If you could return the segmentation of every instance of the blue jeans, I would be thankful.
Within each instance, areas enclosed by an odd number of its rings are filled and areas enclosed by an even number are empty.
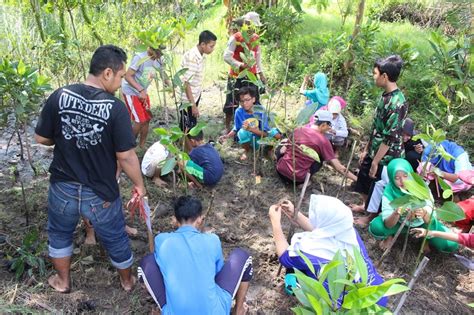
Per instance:
[[[125,222],[122,207],[122,203],[120,197],[112,202],[106,202],[95,194],[92,189],[79,183],[71,182],[57,182],[50,185],[48,196],[48,220],[47,227],[49,243],[49,256],[53,258],[62,258],[71,256],[73,249],[73,234],[81,216],[89,220],[94,228],[99,240],[107,251],[113,266],[119,269],[125,269],[129,267],[133,264],[133,256],[129,242],[129,238],[125,230]]]

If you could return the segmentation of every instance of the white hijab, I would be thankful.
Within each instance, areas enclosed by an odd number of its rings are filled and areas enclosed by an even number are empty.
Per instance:
[[[291,244],[288,249],[290,256],[298,256],[297,249],[307,254],[328,260],[332,259],[339,249],[345,258],[345,250],[352,254],[354,246],[359,249],[356,233],[353,227],[353,217],[350,208],[336,198],[328,196],[312,194],[310,199],[309,212],[309,220],[314,229],[310,232],[295,233],[291,240]]]

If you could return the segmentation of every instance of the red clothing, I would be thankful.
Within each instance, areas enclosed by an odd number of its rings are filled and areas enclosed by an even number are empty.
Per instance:
[[[241,33],[242,32],[238,32],[233,35],[236,41],[236,47],[233,54],[233,59],[234,59],[240,62],[243,62],[240,54],[244,52],[244,48],[243,48],[242,44],[246,44],[248,49],[253,52],[254,57],[256,56],[258,48],[259,48],[258,44],[256,42],[258,41],[259,37],[257,34],[253,34],[250,39],[250,43],[245,43],[245,40]],[[238,77],[240,71],[235,71],[231,67],[230,72],[230,76],[235,78]],[[249,69],[253,74],[257,74],[257,66],[256,64]]]
[[[295,142],[297,145],[295,148],[295,177],[297,182],[304,181],[305,177],[311,166],[315,161],[310,157],[304,154],[298,146],[299,145],[305,145],[311,148],[317,152],[321,160],[321,162],[335,159],[334,151],[330,142],[322,133],[312,128],[305,127],[301,127],[295,130],[294,135]],[[292,145],[289,145],[283,157],[278,160],[277,165],[277,172],[291,180],[293,177]]]
[[[474,198],[471,198],[457,203],[457,205],[461,207],[465,214],[466,218],[462,220],[458,221],[455,222],[455,225],[460,228],[464,231],[469,231],[472,225],[472,221],[474,221]]]
[[[470,233],[459,233],[458,236],[459,244],[471,248],[471,249],[474,248],[474,234]]]

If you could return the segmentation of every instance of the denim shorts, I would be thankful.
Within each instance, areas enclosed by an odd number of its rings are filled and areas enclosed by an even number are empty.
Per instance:
[[[93,226],[99,240],[107,251],[114,267],[121,269],[125,269],[129,267],[133,264],[133,256],[130,245],[128,236],[125,231],[125,222],[122,207],[122,203],[120,197],[112,202],[106,202],[95,194],[91,188],[75,182],[55,182],[50,185],[48,196],[48,220],[47,227],[49,243],[49,255],[53,258],[60,258],[72,256],[73,246],[73,234],[81,216],[89,220]]]

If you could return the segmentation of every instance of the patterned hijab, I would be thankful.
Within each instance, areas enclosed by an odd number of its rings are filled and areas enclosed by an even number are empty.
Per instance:
[[[413,169],[408,161],[400,158],[396,158],[391,161],[390,162],[387,167],[387,171],[389,179],[389,183],[385,187],[383,195],[388,198],[389,202],[395,199],[405,195],[400,188],[396,186],[395,181],[395,176],[398,171],[402,171],[409,175],[409,179],[411,176],[411,172],[413,172]]]

